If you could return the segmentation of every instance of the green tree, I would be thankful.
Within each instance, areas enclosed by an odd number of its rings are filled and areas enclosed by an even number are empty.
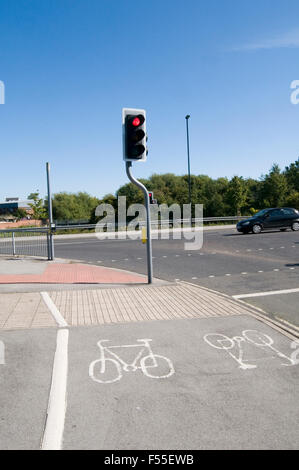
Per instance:
[[[96,208],[99,203],[99,199],[91,196],[85,192],[73,193],[62,192],[54,194],[52,203],[53,209],[53,218],[56,220],[74,221],[75,220],[90,220]]]
[[[261,198],[265,207],[278,207],[282,205],[285,201],[287,197],[288,188],[286,176],[281,171],[278,165],[274,164],[271,169],[269,173],[262,178],[262,182],[260,194]]]
[[[284,172],[288,185],[288,189],[291,190],[299,191],[299,158],[293,163],[289,165],[291,166],[286,167]]]
[[[20,208],[16,209],[13,213],[13,215],[19,220],[24,219],[22,218],[26,218],[27,214],[28,215],[25,209]]]
[[[227,201],[233,211],[233,215],[241,216],[241,210],[246,206],[247,200],[248,188],[245,181],[242,177],[234,176],[229,183],[226,196]]]
[[[32,200],[34,202],[27,204],[31,207],[32,211],[32,215],[35,220],[42,220],[47,218],[47,209],[45,208],[44,201],[40,196],[39,194],[39,190],[37,190],[37,191],[28,195],[28,200]]]

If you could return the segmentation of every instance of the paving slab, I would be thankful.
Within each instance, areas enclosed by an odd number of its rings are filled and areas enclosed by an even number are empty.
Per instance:
[[[73,291],[64,291],[50,292],[50,296],[57,308],[70,326],[83,325],[91,325],[142,321],[171,320],[177,318],[201,318],[213,316],[221,316],[246,314],[252,310],[249,306],[243,305],[231,299],[186,283],[179,283],[170,285],[123,288]]]
[[[8,294],[0,294],[0,329],[6,330],[22,328],[23,329],[49,327],[53,327],[57,326],[54,319],[39,293],[10,293]]]
[[[131,283],[146,283],[146,277],[128,272],[115,269],[100,267],[77,263],[54,263],[52,264],[48,263],[42,273],[36,274],[0,274],[0,284],[9,284],[26,283],[30,284],[37,283],[56,283],[70,284],[79,283]]]

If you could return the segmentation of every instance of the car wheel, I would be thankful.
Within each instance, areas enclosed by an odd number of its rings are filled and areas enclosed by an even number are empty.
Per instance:
[[[257,224],[255,224],[254,226],[253,224],[252,230],[254,234],[258,234],[261,233],[262,229],[261,225]]]
[[[299,222],[294,222],[291,227],[293,231],[299,231]]]

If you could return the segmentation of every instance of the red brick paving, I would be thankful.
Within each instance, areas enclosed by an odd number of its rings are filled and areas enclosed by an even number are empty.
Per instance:
[[[116,284],[139,283],[145,283],[146,281],[145,277],[120,271],[113,269],[82,264],[64,264],[54,263],[47,266],[45,270],[42,274],[20,274],[16,275],[12,274],[8,275],[0,275],[0,284],[32,283],[57,284],[72,284],[76,283],[99,284]]]

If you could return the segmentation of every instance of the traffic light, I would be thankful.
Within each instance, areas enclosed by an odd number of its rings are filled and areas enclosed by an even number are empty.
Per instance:
[[[157,204],[157,200],[155,199],[154,198],[154,193],[152,192],[147,193],[149,194],[150,205],[151,204]]]
[[[145,110],[125,108],[123,111],[123,152],[125,161],[146,161],[147,152],[146,145],[146,114]]]

